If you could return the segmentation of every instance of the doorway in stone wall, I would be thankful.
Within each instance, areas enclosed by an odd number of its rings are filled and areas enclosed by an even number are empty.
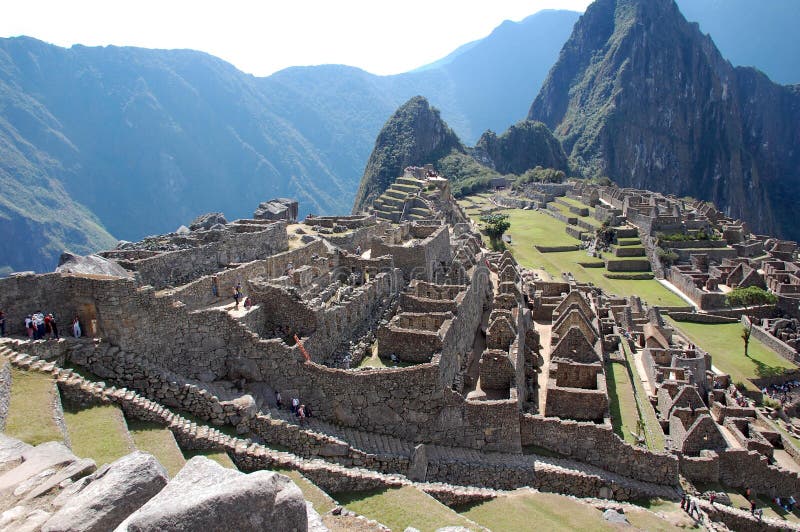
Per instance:
[[[93,338],[99,336],[99,325],[96,306],[92,303],[78,304],[78,316],[84,336],[92,337]]]

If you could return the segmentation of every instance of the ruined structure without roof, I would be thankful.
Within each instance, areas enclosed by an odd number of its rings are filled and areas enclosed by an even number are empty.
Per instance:
[[[52,309],[60,317],[78,316],[87,337],[57,342],[6,341],[18,364],[41,368],[38,359],[85,368],[105,382],[94,386],[63,369],[62,393],[82,402],[118,402],[129,416],[167,424],[183,411],[212,426],[231,426],[241,438],[221,435],[212,428],[174,429],[189,446],[226,451],[243,470],[284,467],[301,471],[332,492],[416,483],[448,501],[469,501],[493,496],[466,488],[510,489],[526,486],[576,495],[626,500],[654,496],[674,498],[680,473],[693,480],[723,480],[732,486],[753,485],[768,493],[797,491],[799,476],[763,462],[765,430],[746,411],[733,409],[727,380],[712,372],[710,357],[673,333],[660,314],[637,299],[622,300],[569,277],[546,282],[519,265],[512,254],[487,251],[476,228],[451,196],[447,179],[413,167],[366,213],[344,217],[310,216],[299,224],[288,218],[239,220],[123,244],[99,256],[126,270],[127,276],[83,274],[78,271],[14,276],[0,281],[0,306],[10,316],[23,316],[33,308]],[[668,447],[663,453],[626,443],[614,433],[607,370],[622,355],[625,342],[644,347],[642,358]],[[687,219],[678,203],[615,189],[577,186],[570,191],[596,203],[609,199],[606,210],[652,231],[679,226],[698,230],[719,224],[720,217],[696,207]],[[720,263],[718,270],[745,283],[757,270],[767,283],[793,286],[796,275],[787,246],[774,244],[768,270],[745,262]],[[293,397],[309,407],[314,417],[302,421],[285,408]],[[729,447],[720,426],[748,441],[743,449]],[[249,303],[235,305],[232,297],[238,285]],[[10,334],[23,335],[21,320],[10,319]],[[562,186],[538,194],[563,193]],[[276,392],[283,396],[283,410],[276,403]]]

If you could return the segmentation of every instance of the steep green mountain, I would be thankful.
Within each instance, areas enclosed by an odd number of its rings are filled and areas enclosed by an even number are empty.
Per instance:
[[[565,171],[569,171],[567,158],[560,143],[544,123],[525,120],[514,125],[498,137],[494,132],[488,131],[482,135],[473,151],[472,155],[488,166],[502,174],[523,174],[526,170],[539,166]]]
[[[673,0],[598,0],[590,6],[577,24],[530,110],[528,119],[543,121],[560,138],[574,168],[588,175],[608,175],[624,186],[633,186],[712,200],[729,214],[749,221],[756,230],[796,239],[800,236],[795,213],[800,182],[800,88],[774,84],[763,74],[751,68],[734,68],[721,55],[710,38],[686,21]]]
[[[399,108],[386,123],[376,139],[375,146],[369,159],[353,206],[353,212],[359,212],[366,208],[402,174],[405,167],[438,161],[454,151],[464,153],[465,149],[454,132],[443,121],[438,110],[431,107],[424,97],[415,96]]]
[[[756,67],[769,76],[773,81],[783,84],[800,83],[800,32],[796,31],[800,19],[800,3],[796,0],[761,0],[757,2],[750,0],[676,0],[687,21],[699,23],[701,31],[710,35],[724,57],[735,65]]]

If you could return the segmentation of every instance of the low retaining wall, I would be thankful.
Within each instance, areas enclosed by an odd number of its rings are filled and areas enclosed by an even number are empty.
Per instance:
[[[562,246],[546,246],[534,245],[534,248],[538,251],[542,253],[563,252],[580,251],[580,245]]]
[[[720,324],[735,323],[739,321],[735,318],[717,315],[715,314],[705,314],[693,312],[669,312],[669,316],[675,320],[681,322],[687,322],[709,324]]]
[[[798,354],[796,350],[770,333],[759,325],[753,324],[751,329],[753,338],[755,338],[763,343],[772,350],[784,358],[792,362],[796,363],[800,362]],[[750,324],[750,320],[746,316],[742,315],[741,320],[742,324],[746,326]]]
[[[522,446],[533,445],[558,453],[563,456],[578,460],[636,480],[666,485],[678,485],[678,459],[672,455],[653,452],[631,446],[619,438],[609,426],[599,426],[593,423],[587,423],[523,414],[520,419]]]

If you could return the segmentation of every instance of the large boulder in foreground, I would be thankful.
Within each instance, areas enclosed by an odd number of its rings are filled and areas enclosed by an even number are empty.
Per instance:
[[[254,530],[306,531],[308,527],[306,504],[300,490],[289,478],[279,474],[263,471],[246,474],[226,468],[202,456],[198,456],[191,459],[162,491],[123,522],[117,530],[122,531],[210,531]]]
[[[71,531],[104,531],[113,530],[128,516],[161,491],[168,481],[167,471],[152,455],[138,451],[123,457],[99,470],[89,477],[85,487],[65,501],[63,507],[47,520],[42,528],[42,532]]]

